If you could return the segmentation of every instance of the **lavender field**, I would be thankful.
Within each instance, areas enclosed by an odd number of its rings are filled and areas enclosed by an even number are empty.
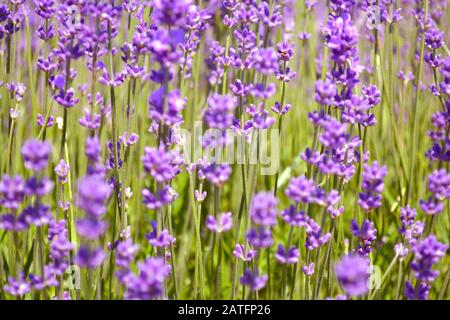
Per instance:
[[[450,3],[444,0],[0,0],[0,250],[0,300],[182,299],[397,300],[450,299],[450,48]]]

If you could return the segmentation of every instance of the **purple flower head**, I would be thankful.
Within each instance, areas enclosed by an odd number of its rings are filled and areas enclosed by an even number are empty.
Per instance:
[[[152,93],[149,97],[148,104],[149,102],[149,110],[148,112],[150,119],[158,123],[163,123],[171,126],[181,124],[183,120],[181,113],[185,107],[186,103],[186,99],[181,97],[179,90],[174,90],[166,94],[166,89],[162,86]]]
[[[240,259],[245,262],[250,262],[256,255],[257,251],[249,248],[247,251],[244,246],[245,245],[237,244],[236,244],[234,249],[233,254],[235,257]]]
[[[249,84],[241,83],[243,82],[239,79],[236,79],[235,82],[230,84],[230,88],[233,94],[237,96],[242,97],[246,96],[250,93],[253,88],[253,84]]]
[[[18,278],[16,279],[11,276],[8,277],[8,283],[4,286],[4,290],[8,293],[13,296],[22,296],[30,292],[31,288],[30,284],[26,281],[24,273],[22,272]]]
[[[301,210],[300,212],[294,205],[291,205],[291,206],[281,212],[281,215],[284,221],[290,225],[292,226],[305,227],[308,220],[308,218],[306,215],[305,211]]]
[[[78,184],[77,204],[79,208],[83,209],[88,215],[94,218],[97,218],[103,215],[106,211],[106,202],[112,191],[111,188],[104,180],[97,176],[93,175],[84,177]]]
[[[372,250],[372,244],[376,239],[377,230],[376,230],[372,221],[366,220],[362,223],[361,228],[354,219],[351,222],[351,229],[352,233],[355,237],[359,239],[360,243],[358,247],[358,253],[363,256],[367,256]]]
[[[161,146],[158,148],[145,147],[144,151],[144,155],[142,158],[142,160],[145,172],[149,174],[157,181],[161,183],[171,181],[179,172],[180,158],[177,152],[173,151],[166,151],[164,147]]]
[[[138,262],[138,275],[130,275],[126,277],[126,283],[127,291],[125,295],[125,299],[132,299],[147,300],[159,298],[164,294],[164,283],[171,271],[170,265],[167,265],[163,258],[148,257],[144,262]]]
[[[278,200],[272,193],[268,192],[260,192],[255,195],[252,201],[250,208],[250,216],[252,220],[255,224],[266,226],[274,226],[277,222],[277,218],[278,212],[277,208]]]
[[[86,139],[85,146],[85,154],[87,158],[91,161],[95,163],[99,161],[101,152],[101,147],[100,142],[97,136],[93,136],[95,137],[89,137]]]
[[[38,15],[44,19],[49,19],[54,16],[55,13],[54,2],[53,0],[36,0],[34,1],[35,7],[36,5],[35,11]]]
[[[209,230],[220,233],[227,231],[229,231],[232,227],[232,214],[231,212],[227,212],[221,214],[218,219],[211,215],[207,216],[206,222],[206,226]]]
[[[331,59],[339,65],[346,64],[349,60],[351,61],[357,54],[358,33],[357,28],[353,25],[349,14],[346,13],[338,17],[329,16],[328,26],[326,27],[327,40],[326,44],[331,51]]]
[[[405,289],[404,293],[407,299],[410,300],[427,300],[431,287],[429,284],[422,282],[418,283],[416,288],[408,281],[406,281],[405,285]]]
[[[261,227],[256,227],[258,228],[253,228],[248,231],[246,237],[248,241],[253,247],[258,248],[264,248],[269,247],[273,244],[274,240],[273,239],[271,230],[267,228]]]
[[[0,180],[0,205],[8,209],[13,210],[17,210],[22,202],[24,198],[25,194],[25,187],[26,189],[25,183],[20,176],[13,177],[7,176],[9,175],[4,175],[2,180]]]
[[[273,8],[270,8],[269,3],[270,2],[262,1],[258,8],[259,13],[259,17],[263,24],[269,27],[269,28],[273,28],[279,25],[283,22],[283,18],[280,11],[280,5],[274,5]]]
[[[154,7],[153,18],[157,25],[165,25],[173,27],[179,26],[183,23],[183,19],[185,15],[188,8],[192,2],[191,0],[176,0],[172,1],[162,0],[156,0],[152,2]]]
[[[272,48],[264,49],[266,48],[262,48],[256,51],[255,52],[254,57],[255,61],[255,65],[254,66],[257,71],[265,75],[269,75],[273,74],[277,71],[278,67],[278,59],[277,54]]]
[[[48,206],[42,205],[37,205],[33,206],[29,206],[24,210],[22,214],[24,217],[26,222],[31,225],[31,224],[36,226],[39,227],[45,225],[46,225],[51,221],[52,217]]]
[[[54,96],[55,101],[60,105],[66,108],[71,108],[75,106],[79,101],[79,99],[78,98],[74,98],[74,90],[71,88],[66,91],[62,90],[60,90],[58,94]]]
[[[276,87],[274,83],[270,83],[266,84],[262,83],[255,83],[252,88],[251,92],[250,92],[253,97],[263,99],[263,100],[268,99],[273,96],[276,92]]]
[[[99,114],[91,114],[90,110],[86,108],[85,107],[84,113],[85,111],[85,115],[81,118],[79,120],[80,125],[89,129],[94,130],[99,128],[101,123],[101,115]]]
[[[402,260],[408,255],[409,251],[407,247],[401,243],[397,243],[394,247],[394,250],[396,254],[399,258],[401,260]]]
[[[230,128],[233,122],[233,113],[232,113],[236,106],[236,101],[234,96],[228,95],[221,95],[214,93],[207,99],[208,107],[205,112],[204,117],[206,122],[210,128],[213,128],[223,130]]]
[[[335,267],[335,272],[338,280],[340,284],[346,293],[350,296],[359,296],[363,295],[368,292],[369,268],[368,259],[358,256],[348,255],[343,257],[339,263]]]
[[[89,269],[94,269],[100,266],[105,258],[106,256],[105,252],[100,248],[95,249],[91,249],[87,247],[81,246],[83,247],[80,247],[77,254],[75,258],[75,262],[78,266],[83,267],[85,267]]]
[[[146,189],[142,189],[142,196],[143,200],[142,201],[146,206],[149,210],[155,210],[160,208],[165,205],[172,203],[178,196],[177,192],[172,188],[168,184],[161,189],[157,191],[154,195],[150,190]]]
[[[29,140],[24,143],[21,150],[24,161],[24,164],[27,169],[34,171],[40,171],[46,168],[47,166],[51,151],[51,146],[46,142],[40,142],[36,140]]]
[[[302,268],[302,272],[307,276],[312,276],[314,274],[315,270],[315,266],[313,262],[308,265],[304,265]]]
[[[279,244],[278,247],[277,251],[275,255],[276,260],[282,264],[296,264],[299,258],[299,250],[294,246],[290,247],[289,249],[285,248],[284,248],[282,244]]]
[[[431,215],[435,215],[441,213],[444,209],[444,203],[440,201],[437,201],[434,197],[430,196],[427,200],[420,200],[420,207],[426,214]]]
[[[283,106],[282,107],[278,101],[276,101],[274,105],[274,106],[271,107],[271,110],[275,113],[280,114],[278,115],[283,115],[287,113],[290,109],[291,108],[291,104],[286,104]]]
[[[258,291],[264,288],[268,279],[268,276],[266,275],[259,276],[258,272],[253,272],[249,269],[245,269],[244,274],[244,275],[240,277],[240,281],[242,285],[248,286],[251,289],[249,290]]]
[[[431,28],[425,32],[424,36],[425,40],[425,44],[428,48],[433,50],[438,49],[443,45],[444,34],[445,33],[440,31],[437,27],[433,27]]]
[[[204,173],[207,180],[213,184],[220,187],[221,186],[228,180],[232,170],[230,166],[227,164],[220,164],[212,163],[207,165],[204,169]]]
[[[376,161],[374,161],[371,166],[367,164],[364,165],[363,179],[362,184],[362,188],[364,191],[359,194],[359,198],[358,203],[365,211],[370,211],[381,206],[381,194],[384,189],[384,178],[387,173],[387,166],[380,167]]]
[[[1,214],[0,217],[0,229],[7,231],[13,231],[17,232],[26,230],[27,229],[29,225],[24,214],[22,214],[18,216],[14,214]]]
[[[52,190],[54,185],[52,181],[46,177],[39,179],[34,176],[32,177],[26,181],[25,192],[27,196],[35,195],[40,197],[49,194]]]
[[[435,170],[432,174],[429,175],[428,180],[428,189],[433,195],[433,196],[439,200],[444,200],[450,198],[450,176],[444,168],[439,170]]]
[[[322,233],[321,228],[312,218],[309,218],[307,223],[305,227],[306,227],[306,237],[305,246],[307,250],[312,250],[316,248],[320,247],[327,243],[331,238],[331,234],[329,233]]]
[[[70,168],[69,164],[66,163],[64,159],[61,159],[59,163],[55,167],[54,171],[58,178],[58,182],[62,184],[65,184],[67,181],[67,177],[69,173],[70,169]]]
[[[46,125],[45,124],[45,117],[41,114],[39,113],[37,116],[37,124],[41,127],[45,126],[44,125],[48,128],[53,126],[54,122],[54,117],[51,115],[48,117]]]
[[[125,240],[120,242],[117,246],[117,252],[115,264],[119,266],[119,267],[127,269],[129,268],[131,263],[135,257],[139,249],[139,246],[133,243],[131,239],[127,239]]]
[[[283,61],[288,61],[292,59],[294,55],[294,43],[286,42],[281,42],[277,44],[278,58]]]
[[[370,107],[374,107],[376,105],[381,101],[381,93],[378,88],[374,85],[369,85],[371,86],[363,86],[362,89],[362,93],[364,97],[367,101]]]
[[[323,132],[320,136],[319,141],[326,147],[332,149],[337,149],[342,148],[345,146],[348,137],[346,133],[347,129],[347,124],[339,122],[340,121],[330,118],[322,123],[323,128]]]
[[[441,259],[445,256],[448,246],[444,244],[439,242],[434,235],[431,235],[421,241],[417,241],[412,247],[412,251],[414,255],[414,259],[411,264],[411,269],[415,272],[415,276],[418,280],[430,283],[438,276],[439,272],[432,269],[434,264],[435,264]]]
[[[330,106],[334,104],[335,97],[337,94],[337,89],[335,85],[330,79],[326,79],[325,81],[319,80],[316,81],[315,86],[315,101],[321,105],[328,106]]]
[[[88,218],[83,219],[79,219],[76,223],[76,229],[78,234],[83,237],[87,239],[92,240],[97,239],[104,234],[106,230],[108,225],[106,222],[93,218],[88,217]]]
[[[167,247],[175,243],[176,239],[172,236],[170,234],[168,230],[164,228],[158,235],[157,226],[157,222],[152,220],[151,224],[153,229],[152,232],[147,234],[146,237],[149,241],[152,246],[155,247]]]
[[[314,181],[313,179],[308,179],[304,176],[300,176],[291,179],[287,188],[285,192],[288,197],[292,200],[298,203],[308,203],[313,202],[314,198],[314,194],[315,190]]]
[[[403,234],[409,226],[413,224],[415,220],[417,213],[415,208],[411,208],[408,204],[405,208],[400,208],[400,217],[402,224],[400,231]]]

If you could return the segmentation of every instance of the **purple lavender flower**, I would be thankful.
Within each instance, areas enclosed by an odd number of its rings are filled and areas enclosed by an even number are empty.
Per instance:
[[[54,98],[57,103],[65,108],[71,108],[75,106],[79,101],[79,99],[78,98],[74,98],[74,90],[71,88],[66,91],[62,90],[60,90],[58,94],[54,96]]]
[[[166,95],[164,87],[160,87],[160,88],[153,92],[150,96],[148,101],[149,105],[149,117],[154,121],[158,123],[163,123],[167,125],[178,125],[182,123],[183,119],[180,113],[185,109],[186,99],[181,97],[179,90],[172,91]]]
[[[26,230],[29,226],[28,222],[26,220],[26,216],[23,214],[17,215],[19,216],[12,214],[1,214],[0,217],[0,229],[7,231],[13,231],[17,232]]]
[[[441,32],[438,28],[434,27],[427,30],[424,35],[425,40],[425,44],[428,48],[433,50],[438,49],[443,45],[444,33],[445,32]]]
[[[89,137],[86,139],[85,148],[85,154],[87,158],[91,161],[95,163],[99,161],[101,150],[101,146],[99,140],[97,136],[93,136],[95,137]]]
[[[157,226],[157,222],[152,220],[151,224],[153,229],[152,232],[147,234],[146,237],[149,241],[152,246],[155,247],[168,247],[173,244],[175,243],[176,239],[171,235],[167,229],[163,229],[158,235]]]
[[[38,227],[48,224],[52,218],[51,213],[50,215],[49,207],[44,205],[33,205],[35,206],[30,206],[26,207],[22,214],[24,216],[25,220],[28,224],[30,224],[34,225]]]
[[[220,164],[212,163],[207,165],[204,169],[204,173],[207,180],[213,184],[217,186],[221,186],[228,180],[232,170],[230,166],[227,164]]]
[[[358,33],[357,28],[353,25],[349,14],[346,13],[341,16],[335,17],[330,16],[327,28],[327,45],[331,51],[331,59],[335,62],[340,65],[347,63],[347,61],[352,59],[356,55],[357,51]]]
[[[321,246],[322,246],[328,242],[331,238],[331,234],[329,233],[324,233],[322,234],[321,228],[317,222],[316,222],[311,218],[309,218],[307,223],[305,227],[306,227],[306,237],[305,246],[307,250],[312,250]]]
[[[433,196],[439,200],[444,200],[450,198],[450,176],[444,168],[439,170],[435,170],[432,174],[429,175],[428,180],[428,189],[433,195]]]
[[[204,117],[206,122],[210,128],[216,128],[214,129],[224,130],[231,127],[233,120],[233,116],[232,112],[236,106],[236,101],[234,97],[230,95],[226,95],[222,96],[215,93],[210,96],[207,101],[208,107],[205,112]]]
[[[315,86],[315,101],[320,104],[326,106],[330,106],[334,104],[334,99],[337,94],[337,89],[333,82],[329,79],[324,80],[326,81],[318,80],[316,81]]]
[[[78,207],[82,209],[90,216],[97,218],[103,215],[106,211],[106,200],[110,195],[112,191],[110,186],[103,180],[97,176],[85,176],[78,184],[78,188],[77,203]]]
[[[78,266],[83,267],[85,267],[89,269],[94,269],[99,267],[102,263],[106,256],[105,252],[100,248],[95,249],[91,249],[87,247],[83,246],[81,247],[80,247],[77,254],[75,258],[75,262]]]
[[[269,226],[276,225],[277,221],[278,210],[277,209],[278,199],[274,197],[272,193],[268,192],[260,192],[255,195],[252,201],[250,208],[250,216],[253,222],[258,225]]]
[[[273,239],[271,230],[267,228],[262,227],[258,227],[249,230],[246,236],[248,241],[253,247],[258,248],[264,248],[269,247],[273,244],[274,240]]]
[[[16,296],[22,296],[30,292],[31,291],[31,287],[29,283],[25,280],[25,276],[22,272],[19,277],[16,279],[11,276],[8,277],[8,283],[4,286],[4,290],[11,295]]]
[[[108,225],[107,223],[101,220],[95,218],[91,218],[89,217],[90,218],[79,219],[76,223],[76,229],[78,234],[83,237],[87,239],[93,240],[98,238],[105,233],[106,230]]]
[[[245,269],[244,274],[240,279],[241,284],[247,286],[252,290],[254,291],[258,291],[264,288],[268,279],[268,276],[266,275],[259,276],[258,272],[253,272],[249,269]]]
[[[365,258],[358,256],[348,255],[343,257],[339,263],[335,267],[335,272],[338,280],[345,292],[350,296],[359,296],[363,295],[368,292],[369,269],[368,260]]]
[[[64,159],[61,159],[57,166],[55,166],[55,170],[54,168],[55,173],[58,177],[58,182],[62,184],[65,184],[67,181],[67,177],[69,173],[70,169],[70,168],[69,164],[66,163]]]
[[[294,43],[286,42],[281,42],[277,44],[278,58],[283,61],[288,61],[292,59],[294,55]]]
[[[347,128],[347,124],[343,123],[331,118],[330,118],[322,123],[324,133],[323,131],[319,138],[321,143],[326,147],[332,149],[336,149],[343,148],[347,140],[347,133],[346,135]]]
[[[170,265],[169,267],[162,258],[149,257],[143,262],[138,262],[138,275],[131,275],[127,276],[124,283],[127,289],[125,296],[126,299],[138,300],[147,300],[159,298],[164,294],[164,283],[171,271]]]
[[[161,182],[166,182],[171,180],[178,174],[179,170],[180,159],[177,153],[170,151],[166,151],[162,146],[158,148],[154,148],[146,147],[144,150],[144,155],[142,159],[144,170],[153,177],[156,181]]]
[[[360,227],[354,219],[351,222],[351,229],[352,233],[355,237],[359,239],[360,243],[358,247],[358,253],[362,256],[367,256],[372,250],[372,244],[376,239],[377,230],[376,230],[372,221],[366,220],[362,223]]]
[[[291,205],[290,207],[284,210],[283,210],[281,214],[284,221],[290,225],[292,226],[305,227],[308,220],[308,218],[306,215],[305,211],[301,210],[302,211],[298,211],[295,206]]]
[[[49,255],[50,259],[50,263],[46,266],[49,274],[56,276],[62,275],[66,270],[68,266],[68,254],[74,247],[68,240],[68,232],[65,226],[65,220],[56,221],[52,219],[49,224],[48,234],[48,238],[50,242],[50,251]]]
[[[149,210],[155,210],[160,208],[165,205],[172,203],[178,196],[177,192],[172,188],[168,185],[166,185],[160,190],[159,190],[154,194],[149,190],[144,188],[142,191],[142,201],[146,206]]]
[[[237,244],[236,244],[234,249],[233,254],[235,257],[240,259],[245,262],[248,262],[252,260],[256,255],[256,250],[250,249],[246,250],[244,246],[245,245]]]
[[[133,243],[131,239],[127,239],[124,241],[119,242],[118,246],[117,247],[117,254],[115,264],[122,268],[124,268],[129,269],[130,265],[139,249],[139,246]]]
[[[206,222],[206,226],[209,230],[220,233],[227,231],[229,231],[232,227],[232,214],[231,212],[221,213],[218,219],[211,215],[207,216]]]
[[[24,161],[25,167],[30,170],[35,171],[40,171],[46,168],[49,158],[51,151],[51,146],[46,142],[40,142],[36,140],[29,140],[24,143],[21,150]]]
[[[439,260],[445,256],[448,246],[439,242],[434,235],[431,235],[426,238],[422,240],[417,242],[413,245],[412,250],[414,255],[414,259],[411,265],[411,269],[415,272],[415,276],[418,280],[429,283],[433,281],[438,276],[439,272],[432,269],[434,264],[436,264]]]
[[[156,0],[153,2],[154,8],[153,17],[158,25],[159,24],[176,27],[182,24],[183,19],[189,6],[193,2],[190,0],[177,0],[168,2],[164,0]]]
[[[298,203],[309,203],[314,200],[313,196],[315,191],[314,180],[308,179],[304,176],[298,176],[300,177],[292,178],[289,182],[289,184],[285,192],[288,197],[292,200]]]
[[[312,276],[314,274],[315,270],[315,266],[313,262],[308,265],[304,265],[302,268],[302,272],[307,276]]]
[[[422,282],[419,283],[416,288],[408,281],[406,281],[405,286],[405,292],[404,290],[405,295],[408,300],[427,300],[431,286],[426,283]]]
[[[294,246],[290,247],[289,249],[285,248],[284,248],[282,244],[278,244],[278,249],[275,255],[276,260],[282,264],[296,264],[299,258],[299,250]]]
[[[384,189],[384,178],[387,173],[387,169],[385,166],[381,167],[378,164],[378,162],[374,161],[371,166],[365,164],[363,173],[362,188],[365,191],[360,193],[358,203],[365,211],[370,211],[381,206],[381,194]]]
[[[0,180],[0,205],[8,209],[13,210],[17,210],[22,202],[24,198],[25,194],[25,183],[20,176],[13,177],[7,176],[9,175],[4,175],[2,180]]]

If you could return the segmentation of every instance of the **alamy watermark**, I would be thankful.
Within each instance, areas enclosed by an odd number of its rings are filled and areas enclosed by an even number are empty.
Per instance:
[[[280,164],[280,133],[278,129],[254,129],[250,133],[240,134],[230,129],[225,130],[213,129],[202,130],[202,121],[196,121],[192,133],[190,130],[179,128],[177,133],[179,144],[182,148],[185,162],[188,164],[196,163],[199,159],[220,164],[236,164],[259,165],[261,175],[273,175],[278,172]]]

